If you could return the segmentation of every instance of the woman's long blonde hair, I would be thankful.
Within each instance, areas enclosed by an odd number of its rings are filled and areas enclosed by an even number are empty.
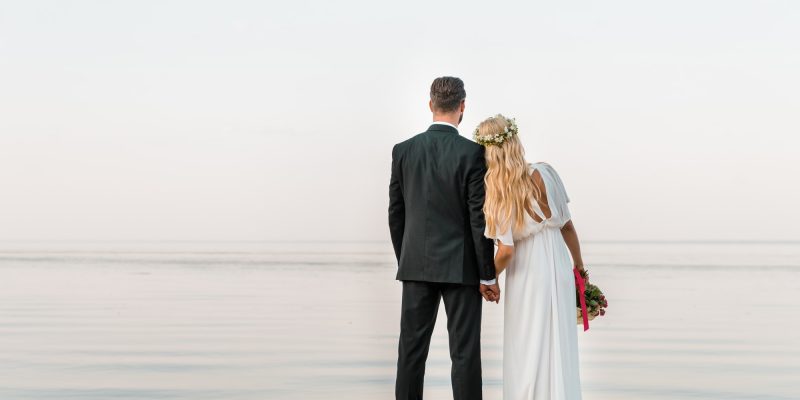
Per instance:
[[[503,140],[501,144],[490,144],[486,146],[485,155],[488,169],[485,178],[486,197],[483,210],[485,215],[488,234],[493,236],[508,229],[509,223],[513,219],[514,223],[513,230],[520,231],[525,226],[525,213],[533,217],[535,216],[531,203],[532,199],[538,200],[541,194],[534,184],[531,178],[529,168],[524,156],[524,149],[517,135],[515,134]],[[478,125],[475,134],[476,139],[480,142],[483,137],[494,137],[503,132],[511,125],[511,120],[499,114],[485,120]]]

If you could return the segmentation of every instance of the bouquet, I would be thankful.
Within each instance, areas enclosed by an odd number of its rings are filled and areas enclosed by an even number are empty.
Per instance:
[[[584,296],[588,320],[592,320],[596,317],[605,315],[605,310],[608,306],[608,302],[601,290],[596,285],[589,283],[585,283],[584,293],[580,293],[580,289],[576,284],[576,304],[578,305],[577,310],[577,323],[582,325],[583,321],[581,310],[580,295]],[[580,275],[584,280],[588,280],[588,271],[583,270],[575,273]]]

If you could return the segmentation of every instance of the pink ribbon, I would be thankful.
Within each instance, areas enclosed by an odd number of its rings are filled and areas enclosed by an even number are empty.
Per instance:
[[[585,283],[576,266],[573,270],[575,276],[577,288],[578,290],[581,309],[582,318],[583,318],[584,331],[589,330],[589,325],[587,309],[585,298]]]

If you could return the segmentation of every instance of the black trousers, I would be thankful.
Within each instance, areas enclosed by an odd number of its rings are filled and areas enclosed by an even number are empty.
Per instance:
[[[401,320],[401,330],[399,342],[397,374],[395,392],[397,400],[421,400],[423,396],[425,365],[430,345],[431,336],[436,320],[440,299],[444,299],[449,337],[450,356],[452,362],[451,379],[454,400],[482,400],[482,386],[480,346],[482,299],[477,285],[467,285],[411,281],[403,281]]]

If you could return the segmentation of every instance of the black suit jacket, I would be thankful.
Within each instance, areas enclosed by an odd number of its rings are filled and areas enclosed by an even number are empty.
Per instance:
[[[483,147],[459,135],[456,129],[447,125],[433,124],[424,132],[394,146],[390,186],[389,223],[392,240],[399,267],[396,279],[405,280],[467,284],[477,284],[480,279],[487,280],[496,278],[493,258],[494,246],[492,241],[484,237],[485,221],[482,209],[485,195],[484,178],[486,171]]]

